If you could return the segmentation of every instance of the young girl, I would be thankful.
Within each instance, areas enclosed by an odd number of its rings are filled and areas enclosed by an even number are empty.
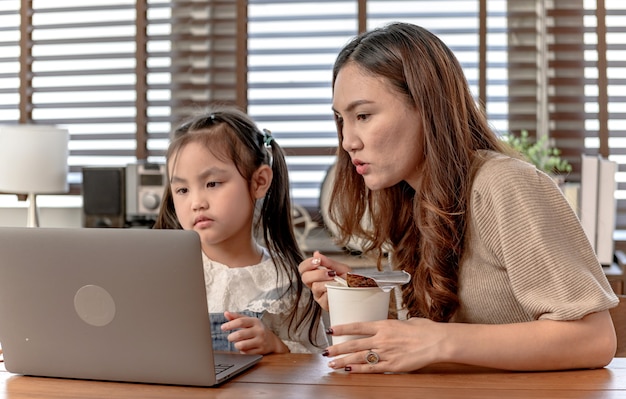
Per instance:
[[[462,70],[451,50],[433,34],[418,26],[398,22],[361,35],[341,49],[333,70],[333,106],[340,144],[330,214],[338,226],[344,243],[352,236],[365,237],[371,244],[367,249],[382,257],[384,249],[390,248],[392,265],[413,275],[410,283],[402,287],[402,300],[410,318],[331,326],[332,335],[362,335],[366,337],[329,347],[323,354],[334,358],[329,367],[356,372],[399,372],[415,370],[434,363],[450,362],[513,370],[548,370],[603,367],[615,355],[616,335],[608,310],[618,303],[577,217],[551,178],[528,163],[514,157],[492,130],[471,94]],[[318,253],[301,263],[302,278],[322,305],[328,307],[325,283],[349,268]],[[371,216],[370,229],[363,229],[362,216]]]
[[[155,228],[195,230],[201,237],[209,311],[213,327],[214,349],[259,354],[295,352],[319,352],[327,343],[321,320],[321,308],[300,280],[297,268],[303,257],[295,239],[292,225],[288,175],[283,151],[268,131],[261,132],[246,114],[234,108],[223,107],[213,109],[188,121],[175,131],[166,155],[169,186],[164,196]],[[258,244],[256,238],[260,229],[267,249]]]

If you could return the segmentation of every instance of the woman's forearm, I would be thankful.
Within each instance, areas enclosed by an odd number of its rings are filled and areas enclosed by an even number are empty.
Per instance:
[[[583,319],[574,321],[563,321],[541,320],[533,322],[501,325],[448,324],[446,338],[442,344],[443,349],[441,353],[444,361],[477,365],[502,369],[517,370],[552,370],[602,367],[609,363],[615,354],[616,340],[614,328],[608,311],[586,315]]]

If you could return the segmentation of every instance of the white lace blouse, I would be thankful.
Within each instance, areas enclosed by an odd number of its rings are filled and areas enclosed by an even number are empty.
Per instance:
[[[291,292],[281,297],[282,294],[288,290],[289,282],[285,277],[278,279],[277,269],[265,249],[263,258],[260,264],[243,267],[232,268],[210,259],[203,252],[203,261],[209,313],[238,312],[246,311],[262,314],[261,321],[282,340],[293,353],[320,353],[328,344],[324,329],[323,323],[319,323],[316,342],[320,343],[319,348],[313,345],[308,341],[309,327],[308,323],[293,327],[290,340],[288,333],[289,322],[288,318],[292,303],[296,300],[295,294]],[[299,304],[299,310],[304,311],[310,292],[305,289]]]

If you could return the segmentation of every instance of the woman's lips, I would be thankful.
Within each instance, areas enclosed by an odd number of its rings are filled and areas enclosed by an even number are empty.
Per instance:
[[[361,164],[356,167],[357,174],[363,175],[367,173],[368,169],[368,165],[366,164]]]
[[[361,175],[367,173],[369,164],[356,160],[352,162],[353,163],[355,167],[357,173]]]

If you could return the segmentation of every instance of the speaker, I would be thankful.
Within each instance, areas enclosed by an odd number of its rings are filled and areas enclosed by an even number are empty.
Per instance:
[[[155,221],[158,215],[161,202],[166,185],[166,173],[165,164],[142,162],[127,164],[126,169],[126,218],[128,222],[137,223],[149,223],[150,220]]]
[[[83,214],[83,227],[124,227],[126,223],[125,198],[125,179],[126,167],[83,167],[82,172]]]

